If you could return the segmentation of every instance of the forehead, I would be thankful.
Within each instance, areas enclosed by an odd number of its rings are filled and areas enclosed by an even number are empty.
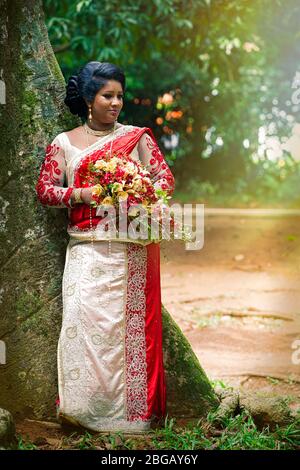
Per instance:
[[[106,84],[99,90],[102,94],[102,92],[111,91],[122,91],[122,87],[121,83],[115,80],[108,80]]]

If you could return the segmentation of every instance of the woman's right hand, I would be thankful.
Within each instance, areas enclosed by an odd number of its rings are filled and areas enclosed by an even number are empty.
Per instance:
[[[81,193],[81,199],[82,199],[84,203],[89,205],[92,199],[92,187],[83,187]]]

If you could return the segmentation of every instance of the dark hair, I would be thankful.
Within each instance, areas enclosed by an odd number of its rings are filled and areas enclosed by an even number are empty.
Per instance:
[[[71,113],[87,120],[88,108],[84,99],[84,98],[91,103],[98,91],[106,84],[108,80],[115,80],[121,83],[124,94],[126,86],[126,81],[124,73],[121,68],[111,63],[105,62],[91,61],[79,69],[78,73],[70,77],[66,87],[66,95],[64,102],[69,108]]]

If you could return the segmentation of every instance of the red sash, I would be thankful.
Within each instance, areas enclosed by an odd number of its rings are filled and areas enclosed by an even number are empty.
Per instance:
[[[151,129],[147,127],[139,128],[141,127],[137,127],[126,134],[121,136],[113,141],[112,148],[112,153],[119,152],[130,154],[144,132],[149,133],[153,140],[156,141],[153,133]],[[69,220],[69,224],[71,227],[75,225],[79,230],[87,230],[90,226],[90,205],[83,203],[79,204],[76,204],[75,207],[70,209]],[[82,179],[79,169],[89,161],[94,162],[100,159],[106,152],[110,151],[111,142],[109,141],[100,149],[95,149],[92,153],[85,155],[79,163],[74,173],[74,182],[73,187],[82,187]],[[92,226],[96,226],[98,224],[102,217],[96,215],[96,208],[92,208]]]

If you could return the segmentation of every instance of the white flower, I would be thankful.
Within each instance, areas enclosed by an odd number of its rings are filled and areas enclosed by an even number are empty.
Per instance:
[[[106,165],[106,162],[103,160],[97,160],[94,164],[95,168],[101,170],[101,169],[105,169]]]
[[[135,165],[131,162],[127,162],[125,166],[125,172],[126,170],[127,174],[134,175],[136,174],[136,170]]]

